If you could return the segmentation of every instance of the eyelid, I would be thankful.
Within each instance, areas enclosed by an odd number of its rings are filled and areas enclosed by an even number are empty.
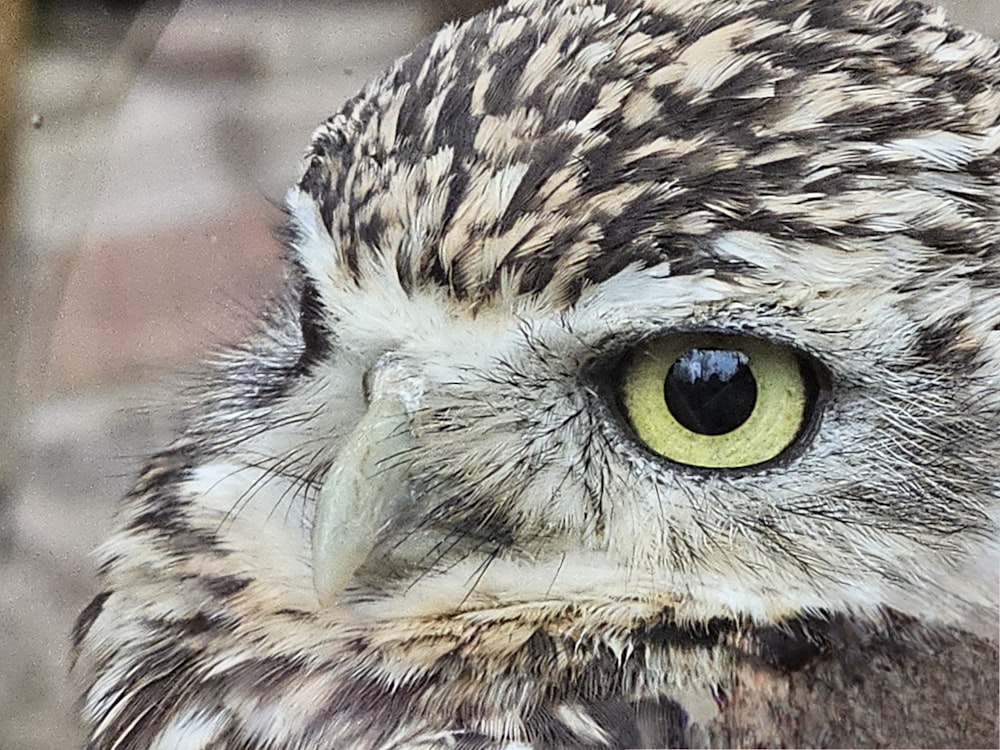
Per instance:
[[[743,337],[753,339],[758,339],[776,346],[785,347],[817,364],[830,381],[830,370],[821,354],[803,348],[791,342],[792,335],[763,329],[734,329],[723,326],[712,326],[700,325],[688,327],[682,325],[668,328],[649,330],[627,330],[607,333],[589,346],[591,355],[589,359],[591,364],[599,365],[601,360],[616,362],[643,344],[670,336]]]

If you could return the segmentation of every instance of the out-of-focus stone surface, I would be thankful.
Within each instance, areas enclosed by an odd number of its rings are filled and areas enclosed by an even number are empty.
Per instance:
[[[928,2],[927,5],[937,5],[943,7],[947,11],[949,19],[965,28],[983,33],[995,38],[1000,38],[1000,7],[995,0],[940,0],[936,2]]]
[[[316,5],[292,1],[265,5],[199,0],[185,3],[164,30],[118,109],[90,124],[51,117],[52,124],[31,135],[36,158],[25,171],[24,182],[41,198],[25,211],[28,233],[46,238],[45,251],[56,252],[76,236],[79,248],[62,270],[65,285],[53,331],[49,375],[55,388],[86,386],[131,373],[144,366],[162,367],[191,360],[209,344],[233,340],[243,331],[238,321],[252,319],[277,281],[278,243],[270,234],[283,218],[276,207],[300,170],[300,158],[315,127],[393,59],[411,49],[428,30],[420,6],[410,3],[343,3]],[[55,106],[52,98],[67,94],[44,66],[39,72],[49,96],[36,107],[40,112]],[[72,162],[54,185],[50,179],[68,159]]]
[[[15,436],[0,436],[0,451],[20,443],[25,459],[14,504],[0,513],[0,749],[61,750],[81,745],[72,705],[75,691],[68,677],[68,633],[78,612],[95,592],[93,547],[108,533],[115,501],[126,491],[143,457],[170,440],[179,389],[172,372],[190,368],[205,350],[241,336],[278,282],[276,262],[280,249],[269,232],[282,218],[276,205],[296,176],[313,128],[395,57],[411,49],[443,16],[441,3],[398,0],[315,2],[285,0],[266,3],[202,0],[185,3],[169,23],[146,15],[128,36],[96,33],[112,20],[98,14],[73,16],[66,27],[80,29],[74,43],[39,50],[26,63],[24,111],[40,118],[20,132],[19,259],[29,303],[21,312],[29,336],[21,361],[25,419]],[[1000,35],[997,0],[950,0],[951,16],[967,27]],[[450,0],[458,12],[486,0]],[[137,71],[131,61],[144,59],[149,38],[157,46]]]
[[[75,691],[69,677],[68,635],[77,612],[95,592],[93,549],[110,528],[115,499],[125,494],[141,458],[167,442],[172,430],[164,393],[175,390],[178,385],[166,382],[135,387],[122,386],[77,396],[46,399],[31,408],[19,435],[26,458],[17,500],[5,519],[16,530],[12,545],[0,553],[0,651],[4,661],[0,674],[0,748],[15,750],[58,750],[82,746],[74,709]]]
[[[273,231],[281,219],[281,212],[264,202],[257,209],[193,218],[189,223],[119,238],[95,238],[83,248],[83,262],[74,263],[56,324],[51,354],[52,375],[59,385],[100,383],[103,378],[187,362],[221,342],[235,341],[245,334],[281,279],[279,248]],[[104,290],[102,294],[89,293],[96,288]]]

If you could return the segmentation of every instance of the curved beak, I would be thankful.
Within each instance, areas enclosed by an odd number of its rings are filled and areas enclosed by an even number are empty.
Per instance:
[[[413,445],[409,429],[409,413],[400,396],[381,396],[372,402],[367,412],[347,438],[319,493],[312,529],[312,560],[315,587],[322,605],[331,606],[337,603],[356,570],[362,565],[374,547],[379,532],[391,520],[408,496],[409,450]]]

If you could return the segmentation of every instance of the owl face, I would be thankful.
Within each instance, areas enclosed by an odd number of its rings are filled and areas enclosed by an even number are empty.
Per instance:
[[[889,603],[928,616],[972,615],[996,596],[993,575],[970,575],[969,566],[995,570],[997,353],[1000,307],[987,269],[994,244],[997,191],[968,172],[1000,147],[997,95],[985,82],[956,98],[954,82],[931,61],[953,53],[933,32],[907,39],[931,68],[890,76],[890,59],[849,48],[855,24],[869,23],[875,46],[891,44],[907,15],[900,7],[843,3],[818,47],[813,33],[783,35],[818,22],[814,10],[737,4],[699,8],[704,29],[680,21],[691,9],[622,8],[598,21],[598,7],[565,8],[557,23],[540,23],[541,42],[526,44],[519,10],[499,11],[487,38],[472,43],[485,20],[441,35],[389,74],[398,86],[378,82],[317,132],[302,183],[288,195],[295,245],[322,353],[310,373],[349,393],[353,414],[376,414],[377,429],[360,417],[347,441],[372,446],[360,495],[337,483],[318,494],[313,564],[322,599],[425,600],[516,602],[547,595],[667,602],[692,618],[742,614],[771,619],[806,610],[875,610]],[[752,392],[743,412],[728,390],[715,395],[721,434],[681,425],[666,390],[672,366],[702,350],[744,357]],[[966,39],[960,46],[981,56],[996,50]],[[719,389],[724,380],[705,375],[698,387]],[[822,59],[807,66],[795,58],[806,51]],[[972,117],[980,131],[960,133]]]
[[[992,548],[988,516],[993,497],[988,470],[973,491],[968,473],[942,467],[980,452],[992,430],[991,412],[969,413],[968,405],[989,398],[971,367],[967,393],[956,398],[954,379],[931,375],[943,362],[912,364],[927,333],[897,288],[916,281],[882,265],[898,261],[874,251],[847,252],[810,246],[818,268],[797,282],[781,278],[788,252],[748,232],[718,240],[713,251],[754,258],[754,269],[729,279],[706,273],[671,275],[669,263],[627,267],[605,282],[587,287],[569,310],[521,298],[473,311],[433,290],[422,301],[401,296],[378,310],[366,305],[367,290],[332,292],[326,310],[347,351],[358,352],[352,396],[361,418],[346,440],[350,466],[365,466],[354,491],[335,479],[319,490],[312,530],[314,575],[327,601],[381,598],[387,617],[403,600],[416,606],[450,596],[453,606],[558,596],[605,599],[627,598],[672,605],[692,618],[748,613],[767,621],[808,609],[875,609],[942,580]],[[779,370],[813,378],[770,395],[759,385],[755,416],[790,401],[799,413],[789,426],[751,423],[735,441],[748,455],[774,435],[786,444],[746,466],[737,457],[708,468],[710,447],[673,461],[667,452],[708,437],[698,430],[677,429],[659,450],[637,424],[637,359],[648,359],[652,429],[673,415],[664,391],[671,366],[699,345],[710,351],[750,352],[753,370],[780,354]],[[957,596],[947,610],[952,617],[966,588],[956,580],[946,584]],[[365,545],[344,560],[337,551],[363,539]],[[972,539],[976,554],[955,545],[955,537]],[[350,521],[371,512],[365,534]],[[879,333],[888,327],[909,333],[887,340]],[[355,441],[370,453],[359,461]],[[677,341],[677,353],[657,353]]]
[[[97,739],[166,742],[179,727],[280,748],[319,739],[401,748],[421,733],[472,731],[500,742],[538,741],[529,717],[549,700],[593,699],[586,691],[662,698],[680,685],[706,691],[721,680],[721,642],[737,623],[768,625],[815,614],[875,619],[888,609],[933,622],[989,631],[997,616],[1000,417],[1000,329],[996,239],[1000,234],[1000,54],[994,42],[948,28],[937,13],[897,2],[519,2],[439,33],[316,130],[301,181],[288,194],[289,285],[260,335],[220,360],[182,439],[147,465],[104,552],[106,590],[82,616],[76,637],[94,675],[83,709]],[[357,717],[378,705],[388,718],[377,741],[358,728]],[[154,662],[172,676],[172,689],[137,671]],[[686,645],[683,658],[662,632],[667,623]],[[596,665],[610,651],[618,666]]]

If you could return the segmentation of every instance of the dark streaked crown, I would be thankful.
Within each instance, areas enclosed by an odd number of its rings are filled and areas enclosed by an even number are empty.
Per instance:
[[[517,2],[440,33],[381,77],[317,131],[300,185],[315,199],[347,272],[358,275],[366,257],[395,268],[404,287],[442,286],[457,298],[481,302],[499,293],[536,294],[559,306],[572,303],[584,284],[605,280],[629,264],[668,261],[680,272],[728,270],[708,249],[721,232],[751,231],[784,243],[813,242],[844,249],[887,245],[897,227],[931,254],[980,256],[995,249],[999,195],[993,181],[1000,157],[975,141],[997,137],[1000,52],[993,41],[945,25],[942,15],[913,2],[814,1],[589,2]],[[906,205],[873,198],[912,192]]]

